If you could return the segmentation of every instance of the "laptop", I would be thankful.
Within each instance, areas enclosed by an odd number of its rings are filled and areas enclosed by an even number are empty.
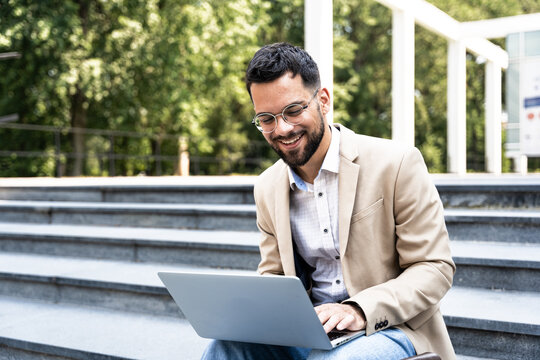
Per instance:
[[[366,333],[363,331],[352,332],[346,331],[335,331],[327,335],[299,278],[293,276],[199,273],[177,272],[159,272],[158,275],[185,316],[199,336],[206,338],[276,345],[293,346],[316,349],[331,349]]]

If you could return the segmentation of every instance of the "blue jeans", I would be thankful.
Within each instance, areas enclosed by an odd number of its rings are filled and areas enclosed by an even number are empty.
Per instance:
[[[348,359],[355,360],[397,360],[416,355],[415,349],[410,341],[401,330],[394,328],[389,328],[368,336],[362,336],[332,350],[314,350],[303,348],[258,344],[216,340],[212,341],[202,356],[202,360],[280,360],[285,359],[298,360],[302,359],[315,360]]]

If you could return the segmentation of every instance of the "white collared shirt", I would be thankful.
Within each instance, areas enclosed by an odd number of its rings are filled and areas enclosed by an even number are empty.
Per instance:
[[[340,302],[349,297],[344,283],[340,257],[338,223],[338,185],[340,132],[335,127],[330,126],[332,136],[330,145],[320,170],[313,184],[306,183],[289,167],[289,180],[291,189],[290,198],[290,218],[292,237],[298,253],[314,270],[312,274],[312,300],[315,305],[330,302]]]

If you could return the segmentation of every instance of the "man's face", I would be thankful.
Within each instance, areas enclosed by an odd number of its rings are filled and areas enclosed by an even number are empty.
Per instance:
[[[306,164],[317,150],[325,133],[326,123],[319,106],[319,94],[311,101],[307,109],[301,114],[302,122],[297,125],[292,125],[284,121],[281,116],[277,116],[277,127],[272,133],[262,133],[267,141],[281,158],[292,168],[296,168]],[[289,73],[269,83],[256,83],[251,85],[251,91],[256,114],[266,112],[274,114],[281,113],[282,109],[291,104],[297,104],[306,105],[312,97],[315,89],[305,88],[299,75],[292,77]]]

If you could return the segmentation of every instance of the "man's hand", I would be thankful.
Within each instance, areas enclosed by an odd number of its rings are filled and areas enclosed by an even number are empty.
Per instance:
[[[366,326],[366,321],[360,309],[358,309],[352,305],[347,304],[327,303],[318,306],[314,308],[327,334],[334,329],[339,330],[346,330],[356,331],[364,329]]]

